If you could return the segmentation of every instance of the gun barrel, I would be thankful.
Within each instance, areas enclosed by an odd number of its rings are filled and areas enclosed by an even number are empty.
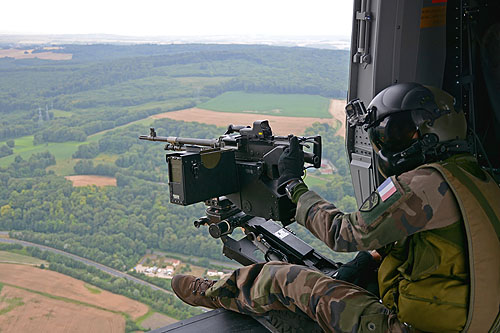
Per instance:
[[[203,139],[191,138],[173,137],[151,136],[140,135],[138,139],[152,141],[166,142],[177,145],[193,145],[204,146],[215,147],[219,140],[215,139]]]

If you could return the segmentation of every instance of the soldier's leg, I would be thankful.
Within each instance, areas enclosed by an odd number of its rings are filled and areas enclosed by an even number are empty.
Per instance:
[[[268,262],[270,263],[252,265],[238,269],[229,276],[219,281],[206,291],[206,296],[216,297],[225,308],[242,313],[263,314],[271,310],[280,310],[287,309],[295,312],[297,307],[314,320],[327,332],[354,332],[358,331],[375,332],[405,332],[405,327],[399,323],[395,315],[390,313],[379,301],[377,297],[357,286],[328,277],[321,273],[302,266],[288,264],[280,262]]]

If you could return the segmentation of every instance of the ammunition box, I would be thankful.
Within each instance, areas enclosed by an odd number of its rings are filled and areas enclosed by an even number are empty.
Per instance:
[[[183,205],[188,205],[239,191],[238,177],[234,151],[230,150],[217,149],[197,152],[184,152],[168,153],[166,156],[168,167],[170,198],[171,203]]]

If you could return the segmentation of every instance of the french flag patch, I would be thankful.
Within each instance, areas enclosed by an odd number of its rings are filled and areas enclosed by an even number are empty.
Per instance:
[[[395,185],[390,177],[389,177],[377,188],[377,192],[378,192],[383,202],[385,201],[394,194],[397,190]]]

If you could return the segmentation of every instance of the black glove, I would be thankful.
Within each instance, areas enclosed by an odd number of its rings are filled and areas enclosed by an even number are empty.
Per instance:
[[[341,280],[355,284],[376,295],[378,295],[378,290],[377,271],[379,264],[368,251],[360,251],[353,260],[342,265],[333,276],[336,279]]]
[[[294,179],[298,179],[302,177],[304,173],[303,171],[304,167],[304,154],[299,144],[297,136],[293,136],[290,140],[290,145],[284,150],[279,159],[278,164],[278,169],[280,176],[278,180],[278,189],[283,189],[288,181]]]

